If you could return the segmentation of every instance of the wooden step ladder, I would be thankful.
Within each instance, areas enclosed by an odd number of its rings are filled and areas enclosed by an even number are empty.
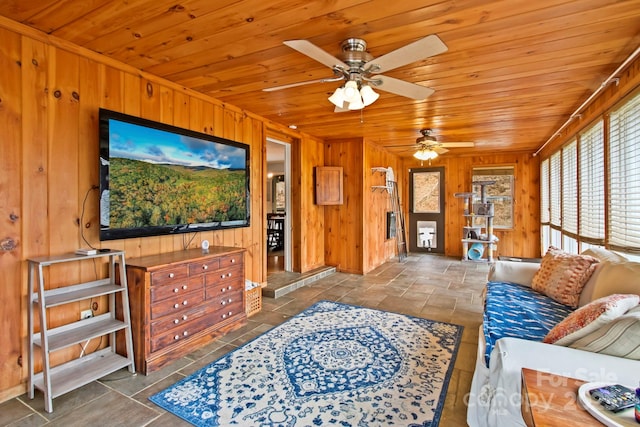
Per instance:
[[[405,228],[405,222],[396,181],[387,181],[387,186],[389,190],[392,204],[392,210],[394,213],[396,219],[395,224],[395,234],[399,261],[402,261],[407,258],[407,250]]]

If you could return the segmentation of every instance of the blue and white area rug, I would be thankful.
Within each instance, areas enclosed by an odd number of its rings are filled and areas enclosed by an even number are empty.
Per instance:
[[[376,426],[385,425],[434,427],[438,425],[463,328],[456,325],[322,300],[301,313],[163,391],[151,396],[150,400],[170,412],[197,426]]]

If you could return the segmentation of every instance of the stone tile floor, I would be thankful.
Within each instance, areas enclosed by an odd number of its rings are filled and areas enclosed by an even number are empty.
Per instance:
[[[149,396],[167,387],[299,312],[316,302],[324,299],[337,301],[459,324],[465,327],[461,344],[450,383],[440,424],[444,427],[466,426],[466,411],[465,398],[469,390],[475,362],[478,329],[482,316],[481,291],[486,281],[488,264],[472,263],[435,255],[420,255],[412,254],[404,262],[390,261],[366,275],[336,273],[299,288],[279,298],[263,298],[263,311],[249,318],[247,325],[148,376],[130,374],[124,369],[76,390],[54,399],[54,413],[45,413],[42,394],[38,392],[32,401],[25,395],[0,404],[0,425],[19,426],[156,426],[180,426],[188,424],[146,400]]]

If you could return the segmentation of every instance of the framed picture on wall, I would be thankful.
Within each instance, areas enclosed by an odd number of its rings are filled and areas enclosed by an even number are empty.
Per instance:
[[[286,196],[284,175],[273,176],[273,182],[272,186],[273,190],[273,204],[275,212],[285,212],[286,208]]]

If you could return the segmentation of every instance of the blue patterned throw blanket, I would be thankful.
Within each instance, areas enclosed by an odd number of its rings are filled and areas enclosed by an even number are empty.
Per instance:
[[[485,301],[485,309],[483,315],[483,330],[485,338],[485,362],[488,368],[490,354],[497,340],[506,337],[513,337],[536,341],[542,341],[546,335],[553,327],[574,310],[528,287],[513,283],[495,282],[487,282]]]
[[[301,313],[150,398],[154,403],[196,426],[376,426],[385,425],[434,427],[438,424],[462,331],[462,326],[322,300]]]

